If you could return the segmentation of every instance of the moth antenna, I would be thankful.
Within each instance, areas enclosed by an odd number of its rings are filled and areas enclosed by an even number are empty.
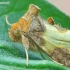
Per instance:
[[[26,57],[26,64],[28,67],[28,52],[26,48],[25,47]]]
[[[11,26],[13,25],[8,22],[8,18],[6,14],[6,23],[10,26]]]

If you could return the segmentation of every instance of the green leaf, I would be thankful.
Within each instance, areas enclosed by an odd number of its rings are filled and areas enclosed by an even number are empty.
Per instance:
[[[8,30],[10,27],[6,24],[5,20],[5,16],[8,15],[8,19],[11,24],[18,21],[24,14],[27,10],[29,6],[29,4],[34,4],[40,7],[41,9],[39,12],[42,18],[46,19],[51,16],[53,17],[56,23],[60,23],[63,27],[67,27],[70,28],[69,26],[70,24],[69,25],[70,21],[70,18],[60,11],[55,7],[47,2],[46,0],[15,0],[17,1],[13,0],[0,0],[0,2],[9,2],[9,4],[0,4],[0,70],[20,70],[27,69],[27,70],[31,69],[29,70],[34,69],[39,70],[39,69],[54,70],[67,70],[69,69],[65,67],[60,65],[53,62],[52,61],[46,54],[42,53],[45,59],[46,59],[48,60],[43,60],[43,59],[39,52],[37,52],[29,51],[29,60],[30,58],[29,62],[29,66],[27,68],[26,66],[25,59],[26,55],[25,57],[25,52],[23,47],[22,44],[18,43],[15,43],[11,41],[8,34]]]

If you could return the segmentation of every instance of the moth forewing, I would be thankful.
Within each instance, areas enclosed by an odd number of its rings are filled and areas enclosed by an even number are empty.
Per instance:
[[[42,26],[39,20],[38,20],[36,16],[32,16],[32,21],[28,31],[29,36],[35,41],[33,42],[35,42],[40,46],[42,42],[41,43],[42,39],[42,33],[44,30],[42,27]]]
[[[43,51],[45,51],[52,59],[68,67],[70,67],[70,37],[69,36],[70,36],[70,30],[60,27],[59,25],[53,24],[54,22],[52,22],[53,20],[51,17],[50,20],[47,21],[43,20],[39,15],[38,18],[42,25],[42,23],[45,29],[45,31],[43,32],[42,36],[45,42],[45,46],[41,46],[42,49],[43,49]],[[49,18],[48,19],[49,19]],[[50,21],[51,20],[51,21]]]
[[[70,34],[70,30],[65,29],[60,27],[59,28],[55,27],[58,25],[53,25],[55,26],[47,24],[45,25],[46,29],[46,33],[45,31],[43,37],[44,38],[46,42],[46,46],[47,50],[46,48],[47,53],[49,53],[50,57],[56,61],[63,64],[64,65],[68,67],[70,67],[70,61],[69,63],[70,59],[70,36],[69,38]]]

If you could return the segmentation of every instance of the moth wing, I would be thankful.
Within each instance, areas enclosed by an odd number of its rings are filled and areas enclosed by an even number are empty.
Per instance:
[[[32,20],[29,30],[29,32],[39,32],[43,30],[42,25],[41,27],[40,21],[36,18],[38,17],[32,16]]]
[[[37,45],[40,45],[41,38],[42,36],[43,28],[40,22],[37,18],[38,17],[32,16],[32,20],[31,24],[29,28],[28,34],[34,41]]]
[[[29,38],[30,42],[29,40],[30,47],[36,50],[39,50],[37,49],[41,46],[39,45],[44,45],[44,41],[42,37],[42,33],[44,29],[43,28],[40,21],[36,18],[38,17],[32,16],[32,21],[28,31]]]

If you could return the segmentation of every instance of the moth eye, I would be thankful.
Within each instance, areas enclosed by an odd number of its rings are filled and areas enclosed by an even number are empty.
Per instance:
[[[18,27],[16,30],[17,31],[19,31]]]
[[[15,35],[17,32],[17,30],[15,30],[14,33]]]
[[[14,34],[15,34],[19,33],[19,29],[15,29],[17,30],[14,30]]]

